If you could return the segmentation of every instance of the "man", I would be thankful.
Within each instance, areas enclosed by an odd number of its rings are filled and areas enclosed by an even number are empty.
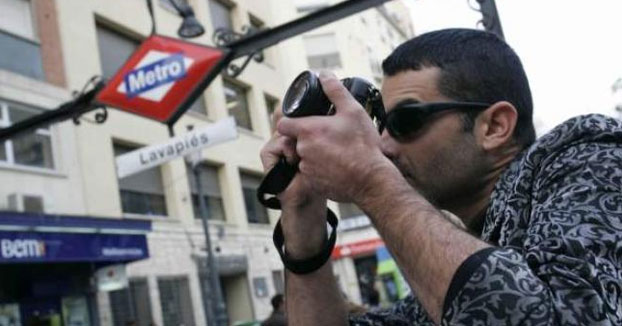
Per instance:
[[[271,302],[273,309],[272,313],[266,320],[261,323],[261,326],[287,326],[287,320],[285,314],[284,299],[282,294],[277,294],[272,297]]]
[[[323,72],[320,77],[324,91],[336,108],[335,116],[280,119],[274,138],[262,149],[262,160],[267,170],[282,156],[299,164],[299,172],[285,191],[279,195],[282,207],[281,223],[285,241],[285,253],[290,259],[304,260],[320,251],[326,241],[326,199],[354,202],[366,212],[403,272],[413,294],[386,311],[371,312],[348,320],[329,263],[309,274],[287,273],[288,318],[290,325],[371,325],[542,325],[559,324],[620,325],[622,318],[622,125],[616,120],[597,115],[573,118],[534,142],[531,93],[520,60],[509,46],[490,33],[472,30],[454,29],[426,33],[401,45],[382,63],[385,76],[381,90],[387,114],[387,128],[380,137],[363,111],[334,76]],[[439,212],[440,208],[458,216],[469,230],[456,227]]]

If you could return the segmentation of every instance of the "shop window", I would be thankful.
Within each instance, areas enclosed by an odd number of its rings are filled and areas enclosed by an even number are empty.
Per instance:
[[[256,193],[262,178],[260,177],[244,173],[240,173],[242,188],[247,216],[248,222],[252,223],[269,224],[269,219],[267,209],[258,201]]]
[[[128,325],[133,322],[138,326],[147,326],[152,325],[152,315],[148,283],[146,279],[137,279],[135,280],[130,280],[128,288],[109,292],[109,298],[113,322],[114,325]]]
[[[307,56],[309,67],[316,70],[323,69],[334,69],[342,67],[340,56],[337,45],[336,38],[334,33],[328,33],[330,34],[313,35],[303,36],[304,44]]]
[[[167,209],[165,199],[163,183],[160,168],[154,167],[138,173],[119,179],[119,185],[122,208],[123,213],[148,215],[167,216]],[[113,144],[115,156],[129,152],[135,149],[134,147],[118,144]]]
[[[4,0],[0,2],[0,50],[0,69],[9,71],[36,79],[43,80],[45,79],[43,68],[40,45],[35,32],[32,10],[31,5],[31,1],[25,0]]]
[[[0,145],[0,161],[9,165],[17,165],[49,169],[54,169],[54,163],[51,136],[49,127],[40,127],[34,131],[25,133],[14,137]],[[13,102],[5,101],[0,101],[0,127],[6,127],[41,113],[41,110],[25,105]]]
[[[218,174],[218,168],[207,164],[202,164],[198,166],[201,187],[207,208],[207,215],[209,219],[225,221],[225,215]],[[195,177],[190,165],[187,165],[187,173],[189,181],[192,200],[193,211],[195,218],[201,219],[200,210],[198,189]]]
[[[233,31],[233,23],[232,18],[231,7],[220,1],[214,0],[209,0],[208,3],[209,5],[210,15],[212,22],[213,29],[216,30],[219,28],[225,28]]]
[[[340,216],[343,219],[351,218],[360,216],[364,216],[365,214],[360,208],[353,203],[339,203],[338,208],[339,206]]]
[[[360,257],[355,259],[354,262],[359,288],[361,295],[362,303],[374,307],[378,307],[380,300],[380,294],[376,282],[377,260],[375,254],[374,256]]]
[[[225,80],[223,83],[226,101],[226,105],[229,111],[229,115],[234,116],[237,126],[245,129],[252,130],[252,125],[250,115],[247,95],[248,91],[246,88]]]
[[[112,77],[138,47],[140,42],[110,29],[102,25],[98,24],[96,30],[102,75],[105,79]]]
[[[180,325],[191,326],[195,326],[191,297],[189,288],[188,279],[184,277],[180,277],[176,278],[167,278],[158,280],[158,285],[160,296],[160,300],[162,312],[163,326],[176,326]]]

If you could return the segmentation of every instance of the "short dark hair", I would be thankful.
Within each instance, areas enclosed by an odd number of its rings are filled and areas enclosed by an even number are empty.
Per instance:
[[[391,55],[384,60],[382,65],[385,76],[393,76],[401,72],[432,67],[438,67],[441,71],[440,79],[437,86],[440,93],[457,101],[468,101],[490,103],[505,101],[512,103],[518,111],[518,118],[513,137],[523,148],[528,146],[536,139],[532,116],[533,112],[533,102],[528,80],[519,58],[509,45],[492,33],[471,29],[444,29],[423,34],[404,43],[394,50]],[[472,130],[475,119],[479,111],[465,111],[465,130]]]
[[[281,306],[283,304],[284,298],[282,294],[275,294],[271,299],[271,304],[274,310],[278,310]]]

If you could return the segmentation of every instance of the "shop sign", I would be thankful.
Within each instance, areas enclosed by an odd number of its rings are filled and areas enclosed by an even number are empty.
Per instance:
[[[127,234],[75,233],[30,232],[6,231],[0,231],[0,263],[39,262],[76,262],[80,261],[103,262],[115,262],[128,261],[146,258],[149,256],[145,235]]]
[[[204,148],[237,138],[237,129],[233,117],[228,117],[206,127],[194,130],[185,134],[172,138],[163,143],[147,146],[119,156],[116,158],[117,176],[122,178],[165,163],[179,157],[187,155],[201,150]]]
[[[220,62],[224,55],[224,50],[158,35],[153,35],[144,41],[110,80],[98,95],[96,99],[99,103],[162,122],[168,121],[174,113],[191,105],[191,94],[199,89],[200,85],[209,78],[212,70]]]
[[[384,242],[381,239],[377,238],[375,239],[367,240],[351,243],[336,246],[333,251],[331,256],[333,259],[337,259],[345,257],[354,256],[364,254],[375,253],[376,249],[384,246]]]

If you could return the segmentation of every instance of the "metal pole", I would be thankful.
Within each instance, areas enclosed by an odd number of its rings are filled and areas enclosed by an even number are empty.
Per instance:
[[[504,39],[504,35],[501,24],[499,15],[497,10],[496,5],[494,0],[477,0],[480,6],[480,10],[482,14],[482,22],[486,30],[495,34],[503,40]]]
[[[201,183],[200,176],[199,166],[198,162],[193,162],[192,168],[197,188],[200,213],[205,237],[205,241],[207,256],[207,269],[209,276],[210,287],[214,298],[213,302],[211,306],[211,320],[208,321],[211,326],[226,326],[228,321],[228,317],[226,313],[226,307],[223,298],[217,270],[217,263],[212,252],[210,235],[209,233],[208,212]],[[207,296],[203,298],[206,300]]]
[[[135,314],[134,303],[134,299],[131,290],[131,284],[128,280],[128,285],[126,288],[126,293],[128,301],[128,305],[131,319],[133,320],[131,321],[137,322],[136,313]]]

